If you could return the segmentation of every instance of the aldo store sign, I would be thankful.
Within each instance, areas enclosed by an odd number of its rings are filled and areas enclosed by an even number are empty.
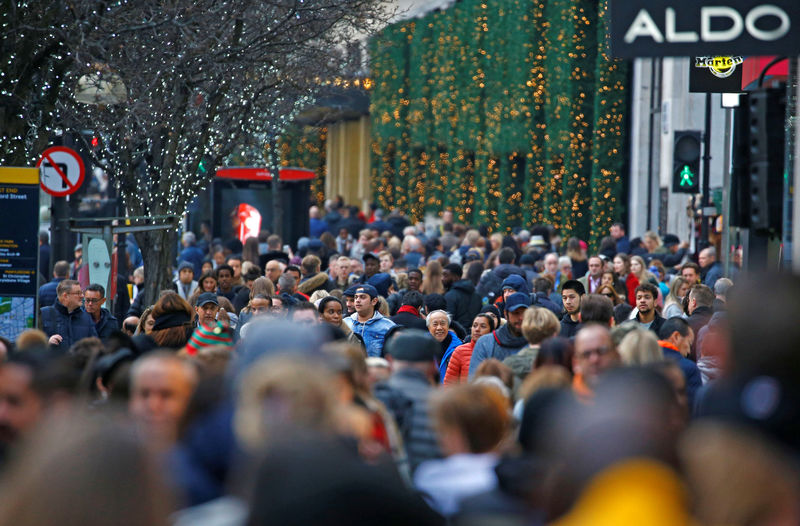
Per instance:
[[[610,0],[610,43],[612,56],[623,58],[650,56],[675,56],[800,55],[800,0],[675,0]]]

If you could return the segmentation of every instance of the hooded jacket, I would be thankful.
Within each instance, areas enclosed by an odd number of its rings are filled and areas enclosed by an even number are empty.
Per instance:
[[[561,325],[561,329],[559,335],[560,337],[571,338],[575,336],[580,328],[581,324],[579,321],[573,321],[567,312],[562,318],[560,323]]]
[[[502,361],[509,356],[515,354],[529,343],[523,336],[516,337],[511,334],[507,323],[491,333],[484,335],[476,342],[470,362],[469,373],[470,378],[474,377],[475,372],[483,361],[490,358],[494,358]]]
[[[447,303],[447,309],[453,319],[459,322],[462,326],[467,327],[471,326],[474,318],[478,313],[482,306],[482,301],[480,296],[475,292],[475,288],[472,282],[467,279],[454,282],[444,296]]]
[[[317,290],[330,290],[330,280],[328,274],[324,272],[320,272],[312,276],[303,279],[297,287],[297,291],[310,295]]]
[[[352,331],[363,339],[366,349],[368,357],[382,357],[385,337],[387,331],[396,324],[389,319],[383,316],[376,310],[371,318],[365,322],[359,322],[357,313],[343,319]]]
[[[81,339],[88,337],[98,337],[95,324],[90,315],[81,308],[77,308],[71,312],[68,312],[66,307],[57,301],[51,306],[41,308],[41,321],[42,329],[48,337],[58,334],[63,338],[61,344],[53,347],[66,351],[76,342]]]

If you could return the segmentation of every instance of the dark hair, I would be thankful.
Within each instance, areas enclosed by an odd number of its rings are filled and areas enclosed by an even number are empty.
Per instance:
[[[99,284],[95,283],[91,283],[85,290],[86,291],[99,292],[101,296],[101,298],[105,297],[105,290],[103,286]]]
[[[534,280],[533,284],[534,292],[542,292],[546,293],[550,291],[552,287],[552,282],[548,279],[544,277],[539,277]]]
[[[707,307],[711,307],[715,298],[713,291],[707,285],[696,284],[690,290],[688,296],[695,299],[698,306]]]
[[[658,288],[651,283],[645,282],[636,287],[635,291],[635,295],[641,292],[648,292],[655,300],[658,296]]]
[[[301,275],[302,275],[302,273],[299,267],[295,265],[288,265],[284,270],[284,274],[288,272],[296,272]]]
[[[75,285],[80,286],[80,284],[77,280],[66,279],[58,283],[57,288],[57,296],[60,296],[65,293],[70,291]]]
[[[69,274],[69,262],[61,260],[55,263],[53,270],[55,276],[61,278],[66,278]]]
[[[516,253],[512,248],[508,247],[503,247],[499,252],[498,256],[498,260],[500,264],[511,264],[515,261],[516,257]]]
[[[317,313],[317,307],[312,303],[308,301],[297,301],[291,308],[291,312],[306,310],[311,310]]]
[[[321,314],[323,314],[325,309],[326,305],[331,302],[337,302],[342,308],[343,313],[346,313],[346,308],[341,300],[333,296],[327,296],[320,300],[317,310]]]
[[[562,292],[565,290],[572,290],[582,296],[586,294],[585,287],[580,281],[572,279],[573,280],[568,280],[563,284],[561,288]]]
[[[572,359],[574,351],[573,343],[571,339],[558,336],[545,339],[541,344],[534,363],[533,368],[535,369],[545,365],[559,365],[565,367],[572,374]]]
[[[479,260],[477,260],[469,264],[468,266],[466,279],[470,280],[476,287],[479,283],[480,279],[484,270],[483,266]]]
[[[424,295],[424,303],[427,311],[431,312],[435,310],[447,310],[447,303],[443,295],[436,293]]]
[[[580,308],[581,323],[585,324],[593,322],[599,323],[608,326],[613,318],[614,314],[614,306],[611,300],[605,296],[597,294],[587,294],[582,297]]]
[[[413,273],[419,274],[421,278],[423,275],[423,271],[418,268],[412,268],[407,271],[407,275],[409,275]]]
[[[625,322],[628,318],[634,307],[627,303],[620,303],[614,307],[614,316],[615,324],[619,325]]]
[[[483,318],[488,321],[487,322],[489,326],[491,331],[495,330],[495,321],[493,317],[489,314],[485,312],[481,312],[476,315],[473,319],[473,324],[475,319],[479,318]]]
[[[228,270],[232,276],[234,275],[234,271],[232,267],[230,265],[226,264],[222,264],[217,267],[217,268],[215,272],[215,276],[219,281],[219,275],[220,271],[224,270]]]
[[[423,296],[420,292],[416,291],[408,291],[403,295],[402,300],[402,305],[405,305],[413,307],[417,309],[421,308],[424,302],[423,300]]]
[[[450,273],[455,275],[460,279],[463,273],[463,271],[462,266],[456,263],[450,263],[444,267],[444,270],[448,270]]]
[[[687,336],[690,328],[689,322],[680,317],[676,316],[668,319],[663,323],[658,333],[659,339],[664,340],[668,339],[676,330],[683,337]]]

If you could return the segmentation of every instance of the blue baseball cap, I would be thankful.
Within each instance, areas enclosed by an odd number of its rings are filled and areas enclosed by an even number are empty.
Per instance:
[[[522,289],[527,289],[525,281],[522,277],[516,274],[510,274],[502,283],[502,290],[509,289],[509,288],[519,292]]]
[[[369,284],[360,284],[355,288],[354,295],[359,293],[368,294],[371,298],[375,298],[378,296],[378,292],[375,287]]]
[[[507,297],[505,301],[505,310],[509,312],[513,312],[520,308],[526,308],[530,306],[530,300],[528,295],[524,293],[519,292],[515,292]]]

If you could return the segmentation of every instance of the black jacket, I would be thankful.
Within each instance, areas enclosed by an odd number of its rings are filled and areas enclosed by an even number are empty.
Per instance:
[[[546,308],[552,312],[558,317],[560,317],[562,313],[562,308],[560,304],[557,304],[551,300],[545,292],[539,292],[531,294],[531,305],[534,306]]]
[[[575,336],[579,330],[581,326],[580,322],[576,322],[571,319],[569,314],[565,314],[561,320],[561,330],[559,336],[567,338],[571,338]]]
[[[419,329],[424,331],[428,331],[425,320],[418,316],[417,316],[410,312],[402,312],[402,311],[389,318],[393,322],[398,325],[409,328]]]
[[[659,333],[662,326],[666,320],[661,316],[656,313],[654,319],[649,328],[650,331],[654,332],[657,338],[660,338]],[[639,318],[638,312],[636,316],[636,321],[640,323]]]
[[[94,324],[98,337],[105,343],[114,331],[119,330],[119,323],[116,317],[113,316],[107,309],[101,308],[100,313],[100,320]]]
[[[66,351],[76,342],[87,337],[97,337],[97,333],[95,324],[90,315],[85,312],[82,308],[78,308],[70,313],[60,302],[56,301],[52,306],[42,308],[40,321],[42,329],[48,337],[58,334],[63,338],[61,344],[53,347],[61,350]]]
[[[512,274],[516,274],[525,279],[527,284],[527,277],[525,272],[518,266],[511,264],[500,264],[491,271],[484,274],[481,278],[476,291],[482,297],[491,297],[493,299],[502,294],[501,288],[503,280]]]
[[[447,309],[454,320],[459,322],[462,326],[467,327],[471,326],[473,319],[478,313],[482,306],[482,301],[480,296],[475,292],[475,288],[472,282],[468,279],[464,279],[453,283],[450,289],[446,292],[444,296],[447,303]]]

